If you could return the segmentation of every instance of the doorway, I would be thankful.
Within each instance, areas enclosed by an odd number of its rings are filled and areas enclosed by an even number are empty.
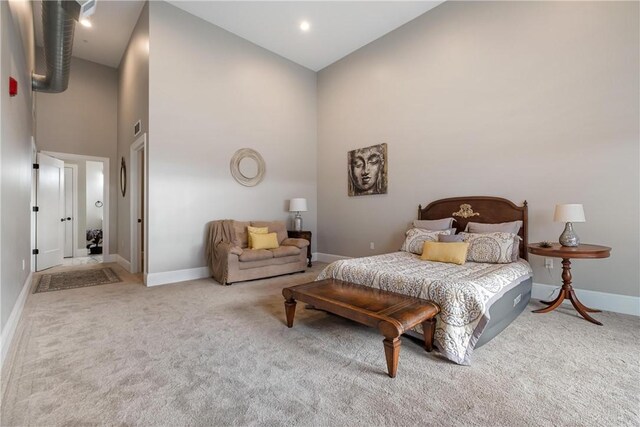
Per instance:
[[[53,222],[46,222],[46,213],[40,210],[36,216],[36,247],[38,251],[36,258],[36,272],[57,265],[78,265],[100,263],[109,255],[109,160],[110,158],[44,151],[38,154],[40,164],[40,157],[61,163],[60,179],[61,197],[59,217],[54,227]],[[37,205],[49,199],[48,191],[42,184],[46,176],[39,171],[37,180]],[[41,246],[61,248],[60,255],[53,259],[50,255],[42,256]],[[56,243],[51,239],[53,234],[56,238]],[[51,232],[52,228],[56,228],[56,233]],[[51,250],[45,254],[53,254]],[[49,238],[45,242],[44,237]]]
[[[130,212],[130,259],[131,273],[142,273],[145,285],[148,268],[148,225],[148,151],[146,133],[140,136],[130,147]]]

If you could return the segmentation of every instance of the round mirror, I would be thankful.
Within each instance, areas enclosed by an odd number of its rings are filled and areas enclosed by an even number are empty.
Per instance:
[[[241,175],[247,179],[251,179],[255,177],[258,173],[258,165],[254,158],[245,157],[240,160],[239,165],[239,171]]]
[[[126,193],[126,189],[127,185],[126,180],[126,163],[124,158],[123,156],[121,160],[120,177],[120,187],[122,196],[124,197]]]
[[[230,166],[231,174],[237,182],[245,186],[254,186],[261,182],[264,177],[266,170],[265,162],[259,153],[254,150],[246,148],[244,148],[237,151],[231,159]]]

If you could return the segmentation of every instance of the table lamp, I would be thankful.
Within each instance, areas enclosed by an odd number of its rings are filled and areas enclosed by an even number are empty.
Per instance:
[[[302,218],[300,212],[307,212],[307,200],[304,198],[294,198],[290,200],[289,211],[292,212],[296,212],[294,219],[294,231],[302,231]]]
[[[574,232],[572,224],[574,222],[585,222],[585,216],[582,204],[559,204],[555,206],[554,218],[554,222],[566,222],[563,233],[559,236],[559,242],[562,246],[575,247],[579,245],[580,243],[579,237]]]

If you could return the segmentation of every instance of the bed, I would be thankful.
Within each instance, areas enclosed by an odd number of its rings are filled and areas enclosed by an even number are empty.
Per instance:
[[[525,308],[531,297],[532,271],[527,261],[526,249],[528,233],[527,203],[518,206],[508,200],[494,197],[460,197],[439,200],[418,209],[418,220],[433,220],[454,216],[456,232],[464,231],[469,221],[492,224],[522,220],[522,226],[518,233],[520,238],[518,250],[519,257],[518,261],[502,264],[467,262],[463,265],[423,261],[418,255],[403,251],[369,257],[342,260],[332,263],[321,272],[317,280],[333,278],[435,301],[442,309],[437,318],[435,345],[443,356],[458,364],[469,365],[473,351],[492,339],[511,323]],[[410,333],[417,338],[422,339],[422,331],[418,328]]]

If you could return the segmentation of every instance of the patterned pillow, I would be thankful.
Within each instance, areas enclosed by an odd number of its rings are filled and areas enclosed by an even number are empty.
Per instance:
[[[467,255],[467,261],[486,263],[510,263],[518,260],[518,250],[514,250],[514,246],[517,247],[521,238],[515,234],[502,232],[484,233],[479,234],[462,232],[458,234],[464,237],[462,239],[470,244]]]
[[[407,231],[405,240],[400,251],[410,252],[418,255],[422,255],[423,245],[425,241],[438,242],[438,235],[450,235],[450,230],[431,231],[417,228],[412,228]]]

